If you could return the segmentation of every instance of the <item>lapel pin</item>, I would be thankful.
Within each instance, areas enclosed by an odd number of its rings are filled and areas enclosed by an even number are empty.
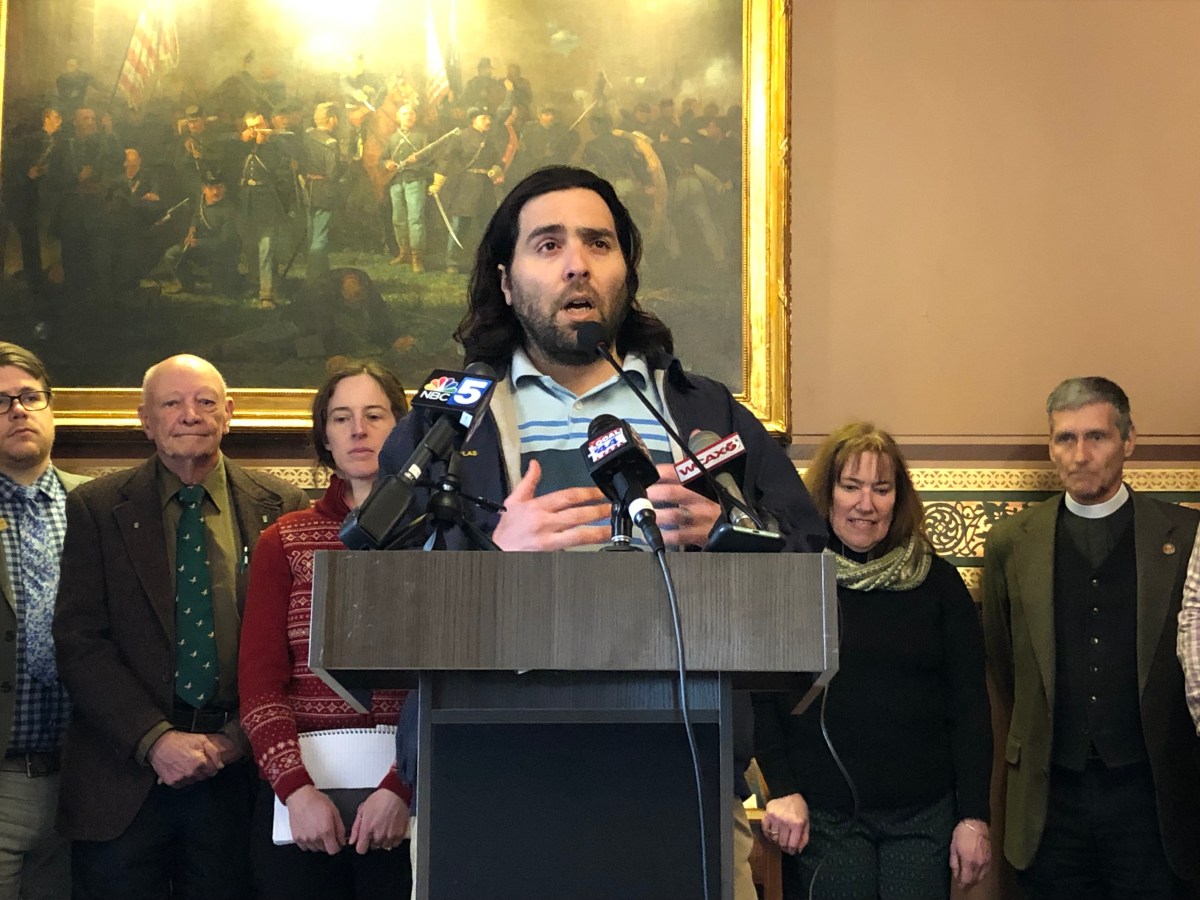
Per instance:
[[[7,518],[0,517],[0,532],[7,530],[8,526]]]
[[[1172,555],[1176,552],[1176,548],[1174,544],[1170,542],[1166,542],[1163,546],[1162,550],[1165,555]]]
[[[140,528],[140,522],[136,520],[133,524],[133,528],[136,529]]]

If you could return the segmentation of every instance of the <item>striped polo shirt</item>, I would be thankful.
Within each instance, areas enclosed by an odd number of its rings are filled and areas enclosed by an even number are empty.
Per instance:
[[[511,374],[519,433],[521,473],[526,473],[530,460],[537,459],[543,472],[538,489],[538,496],[566,488],[593,485],[581,448],[587,441],[589,424],[597,415],[608,414],[624,420],[642,437],[655,464],[673,461],[670,441],[665,431],[617,374],[578,397],[535,367],[523,350],[518,349],[512,357]],[[656,385],[643,358],[631,353],[624,358],[624,367],[659,412],[670,419]]]

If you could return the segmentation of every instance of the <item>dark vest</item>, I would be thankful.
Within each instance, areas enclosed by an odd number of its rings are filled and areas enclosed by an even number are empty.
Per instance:
[[[1076,546],[1061,523],[1056,532],[1054,568],[1054,592],[1056,655],[1056,676],[1052,762],[1056,766],[1082,772],[1090,757],[1098,757],[1110,768],[1144,762],[1147,758],[1141,723],[1137,671],[1137,577],[1134,529],[1131,521],[1107,558],[1095,568]]]

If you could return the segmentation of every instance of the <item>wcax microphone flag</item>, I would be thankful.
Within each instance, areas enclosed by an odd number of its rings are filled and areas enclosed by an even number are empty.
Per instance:
[[[696,431],[689,439],[689,446],[704,468],[714,472],[731,464],[735,459],[744,455],[746,448],[739,434],[735,432],[723,438],[710,431]],[[702,483],[694,486],[689,483],[703,476],[702,470],[690,459],[685,458],[674,466],[680,482],[704,494],[706,486]]]
[[[705,496],[720,502],[729,519],[728,523],[718,522],[710,535],[708,550],[737,550],[761,552],[776,552],[783,546],[783,537],[777,532],[765,529],[760,519],[762,513],[754,509],[745,498],[740,487],[746,464],[744,444],[737,431],[723,438],[711,431],[696,430],[689,437],[689,448],[700,463],[703,470],[690,459],[675,464],[676,474],[685,486]],[[702,478],[704,469],[710,473],[711,478]],[[715,496],[719,490],[724,496]]]
[[[741,492],[740,485],[745,466],[745,446],[737,431],[723,438],[711,431],[695,431],[689,436],[688,446],[704,468],[712,474],[712,481],[702,478],[703,472],[690,458],[675,464],[676,474],[684,485],[701,494],[720,503],[727,508],[730,521],[737,526],[747,528],[756,528],[760,525],[754,519]],[[715,495],[714,482],[725,494],[728,501]]]

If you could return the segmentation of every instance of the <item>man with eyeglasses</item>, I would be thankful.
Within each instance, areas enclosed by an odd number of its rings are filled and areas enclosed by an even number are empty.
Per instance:
[[[0,597],[0,749],[0,777],[0,896],[68,898],[71,894],[69,845],[52,827],[59,794],[59,754],[70,706],[57,674],[51,628],[66,522],[66,492],[86,479],[57,470],[49,460],[55,434],[50,383],[44,365],[34,354],[14,344],[0,341]]]

